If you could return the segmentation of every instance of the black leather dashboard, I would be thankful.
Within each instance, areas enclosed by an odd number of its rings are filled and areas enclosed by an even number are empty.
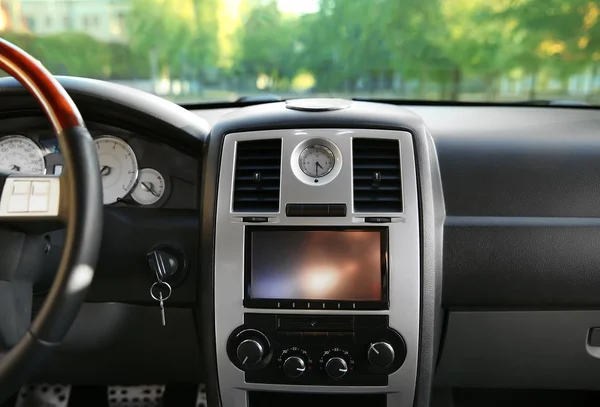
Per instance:
[[[447,308],[545,309],[591,307],[600,305],[600,299],[597,294],[600,281],[597,271],[600,239],[600,207],[597,203],[600,198],[600,139],[597,132],[600,127],[600,113],[595,110],[540,108],[427,107],[413,109],[423,116],[435,139],[440,164],[447,214],[445,230],[443,304]]]
[[[454,110],[456,118],[441,124],[439,114],[433,120],[427,117],[435,111],[415,109],[423,116],[435,139],[441,168],[447,214],[451,216],[535,217],[600,217],[600,208],[596,203],[600,198],[600,185],[596,181],[600,175],[600,139],[597,134],[600,123],[600,112],[594,110],[521,108],[480,108],[476,107],[450,108],[439,107],[439,111],[447,114],[449,110]]]

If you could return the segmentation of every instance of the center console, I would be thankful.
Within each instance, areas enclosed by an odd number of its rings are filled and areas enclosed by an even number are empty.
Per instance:
[[[219,159],[211,164],[210,149],[206,172],[214,171],[218,188],[203,187],[203,200],[214,199],[214,206],[204,201],[206,219],[205,232],[212,230],[212,237],[204,240],[203,249],[210,248],[210,278],[204,281],[213,287],[201,290],[205,307],[213,314],[202,321],[206,330],[206,355],[216,379],[209,385],[209,403],[227,407],[279,402],[283,393],[310,396],[316,405],[337,395],[361,395],[366,403],[394,406],[412,406],[416,401],[427,404],[436,345],[436,320],[439,308],[439,265],[443,209],[433,148],[417,118],[409,114],[400,127],[397,117],[374,110],[369,104],[350,103],[323,110],[321,101],[311,108],[277,104],[251,108],[212,131],[211,147]],[[348,125],[362,115],[364,119],[383,118],[378,126],[365,127],[364,122]],[[426,168],[419,168],[419,162],[427,162]]]

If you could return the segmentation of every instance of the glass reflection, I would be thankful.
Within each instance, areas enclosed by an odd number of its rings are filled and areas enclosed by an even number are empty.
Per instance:
[[[382,299],[381,251],[380,232],[376,231],[274,231],[254,232],[252,236],[252,259],[251,298],[259,299],[281,299],[374,301]]]

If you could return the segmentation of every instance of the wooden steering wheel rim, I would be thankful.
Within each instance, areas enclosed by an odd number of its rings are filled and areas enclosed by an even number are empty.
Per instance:
[[[83,120],[73,101],[64,89],[40,62],[29,55],[19,48],[0,37],[0,68],[12,76],[28,89],[37,100],[51,122],[55,132],[59,135],[66,130],[78,126],[84,126]]]
[[[43,306],[23,336],[6,354],[0,353],[0,404],[29,379],[30,375],[51,352],[55,345],[61,342],[75,320],[83,303],[92,280],[100,250],[103,223],[102,184],[96,147],[75,104],[59,82],[35,59],[14,45],[0,38],[0,68],[18,80],[34,97],[49,119],[59,142],[61,153],[65,160],[65,171],[60,177],[60,215],[56,218],[66,222],[66,234],[60,264]]]

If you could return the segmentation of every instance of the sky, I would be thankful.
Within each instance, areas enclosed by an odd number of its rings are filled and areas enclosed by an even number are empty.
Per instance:
[[[278,5],[279,9],[283,12],[290,12],[298,14],[315,12],[318,11],[318,0],[278,0]]]

